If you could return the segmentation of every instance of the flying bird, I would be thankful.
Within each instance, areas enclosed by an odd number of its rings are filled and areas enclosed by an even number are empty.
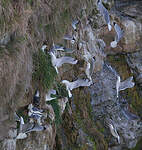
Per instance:
[[[131,77],[130,77],[122,82],[121,83],[121,79],[120,76],[117,75],[116,87],[117,95],[117,99],[118,97],[119,91],[125,90],[125,89],[134,87],[135,83],[131,80],[133,80],[133,76]]]
[[[116,34],[115,36],[115,40],[111,42],[111,47],[113,48],[117,47],[118,42],[120,41],[123,36],[124,32],[123,31],[120,27],[119,25],[114,22],[115,23],[113,23]]]
[[[125,89],[129,88],[133,88],[135,84],[132,80],[133,80],[133,76],[130,77],[122,82],[120,84],[119,91],[125,90]]]
[[[74,59],[74,58],[66,56],[58,58],[56,58],[55,54],[51,52],[50,53],[51,57],[51,61],[53,66],[55,69],[57,73],[59,73],[58,70],[59,66],[60,67],[65,63],[71,64],[75,64],[79,61]]]
[[[98,8],[100,12],[103,16],[108,26],[108,30],[111,31],[112,26],[111,26],[109,13],[107,9],[106,9],[102,3],[102,2],[103,1],[99,0],[98,4]]]
[[[92,83],[92,81],[90,81],[86,79],[87,80],[81,79],[80,78],[75,81],[71,82],[70,82],[66,80],[63,80],[62,83],[65,84],[66,88],[66,89],[68,92],[69,97],[72,97],[71,90],[72,90],[81,86],[83,87],[84,86],[90,86]]]
[[[119,145],[120,143],[120,137],[117,131],[115,126],[113,124],[109,123],[108,125],[111,133],[115,138],[117,138]]]

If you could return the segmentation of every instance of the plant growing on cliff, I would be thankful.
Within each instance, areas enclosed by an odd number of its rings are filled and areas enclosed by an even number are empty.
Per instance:
[[[48,101],[45,103],[52,105],[55,115],[55,123],[57,127],[61,124],[61,109],[58,103],[58,100],[57,99],[53,99],[55,100]]]
[[[35,53],[33,56],[34,71],[33,74],[33,80],[40,83],[43,87],[45,90],[46,88],[50,89],[57,74],[56,71],[52,65],[51,60],[51,58],[49,54],[46,54],[40,50],[38,51],[40,52]]]
[[[55,89],[57,93],[57,99],[61,98],[68,97],[68,93],[64,84],[62,84],[59,82],[57,82],[55,86]]]

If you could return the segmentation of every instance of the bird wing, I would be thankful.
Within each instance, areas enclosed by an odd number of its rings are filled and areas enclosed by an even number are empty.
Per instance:
[[[89,81],[90,80],[79,79],[81,78],[77,79],[76,81],[72,82],[72,89],[77,88],[81,86],[90,86],[91,85]]]
[[[115,24],[114,28],[116,32],[115,41],[118,43],[123,36],[123,31],[118,24]]]
[[[130,77],[124,81],[122,82],[120,82],[119,91],[125,90],[125,89],[134,87],[135,83],[131,80],[133,80],[133,76],[131,77]]]
[[[93,74],[95,66],[95,61],[92,57],[90,64],[90,76]]]
[[[108,10],[105,8],[101,1],[98,3],[98,9],[99,9],[101,14],[103,15],[106,22],[108,25],[110,23],[110,19]]]
[[[64,63],[75,64],[77,63],[77,60],[73,59],[75,58],[64,56],[66,57],[63,57],[57,58],[56,62],[56,66],[59,67],[61,67]]]
[[[80,22],[78,20],[74,20],[72,23],[72,26],[75,31],[77,27],[75,26]]]

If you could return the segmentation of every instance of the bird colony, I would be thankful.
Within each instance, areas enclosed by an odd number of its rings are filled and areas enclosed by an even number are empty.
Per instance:
[[[50,127],[47,125],[43,125],[43,121],[47,116],[47,114],[41,109],[39,109],[40,101],[40,94],[38,89],[34,94],[33,99],[33,103],[29,104],[28,107],[28,114],[29,122],[25,124],[23,119],[22,116],[18,116],[15,112],[15,118],[17,122],[19,122],[20,126],[18,130],[18,134],[16,138],[17,139],[23,139],[27,137],[28,133],[32,132],[33,131],[42,131],[47,129]],[[87,78],[85,79],[77,78],[77,80],[71,82],[67,80],[62,80],[61,83],[65,85],[68,93],[68,97],[71,99],[72,95],[71,91],[76,88],[81,87],[88,87],[92,85],[93,83],[92,76],[94,69],[95,58],[92,56],[85,46],[84,41],[83,41],[78,44],[79,50],[81,46],[82,47],[84,48],[84,53],[83,58],[87,65],[85,72]],[[51,61],[53,66],[58,74],[60,74],[59,69],[63,64],[67,63],[68,64],[75,65],[79,62],[76,59],[68,56],[59,57],[58,55],[58,51],[66,53],[73,53],[75,50],[58,45],[56,45],[53,41],[53,45],[48,52],[51,57]],[[113,41],[110,44],[111,47],[114,48],[116,47],[123,36],[123,31],[117,23],[115,22],[112,23],[110,19],[109,12],[105,7],[102,2],[103,1],[99,0],[97,4],[98,8],[99,11],[102,16],[108,27],[108,30],[111,31],[113,26],[114,27],[116,34]],[[116,96],[118,99],[119,95],[119,91],[125,90],[125,89],[134,87],[133,77],[131,77],[121,82],[121,79],[119,75],[115,72],[117,78],[116,83]],[[120,142],[120,138],[116,128],[111,119],[107,124],[109,128],[111,133],[118,141],[119,144]],[[45,97],[45,102],[49,101],[53,101],[57,98],[56,97],[57,94],[55,89],[49,89],[48,92]],[[76,34],[72,35],[64,35],[63,39],[69,41],[72,45],[76,43],[77,43],[77,38]],[[74,20],[72,23],[73,33],[78,33],[77,32],[77,27],[80,22],[79,20]],[[41,49],[44,53],[46,53],[47,45],[43,45]],[[103,47],[107,46],[106,45],[102,39],[98,39],[101,41],[97,41],[103,44]],[[53,116],[49,114],[49,118],[53,119]],[[128,111],[125,112],[124,108],[124,114]],[[112,69],[110,65],[109,67]]]

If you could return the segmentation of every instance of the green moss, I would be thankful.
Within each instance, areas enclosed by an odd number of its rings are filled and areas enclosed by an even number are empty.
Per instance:
[[[33,0],[27,0],[27,1],[32,7],[33,1]]]
[[[64,84],[59,83],[61,82],[56,82],[55,87],[55,89],[57,93],[56,98],[57,96],[57,99],[61,98],[68,97],[68,93]]]
[[[33,75],[33,80],[37,82],[41,82],[40,83],[43,87],[44,89],[48,88],[49,89],[52,87],[54,80],[57,75],[55,68],[53,67],[51,62],[51,58],[49,54],[46,55],[45,53],[40,50],[39,51],[39,52],[33,55],[34,70]]]
[[[57,127],[60,125],[62,120],[61,115],[61,110],[59,104],[58,106],[58,101],[59,100],[55,99],[47,102],[45,103],[52,105],[55,115],[55,123]]]

